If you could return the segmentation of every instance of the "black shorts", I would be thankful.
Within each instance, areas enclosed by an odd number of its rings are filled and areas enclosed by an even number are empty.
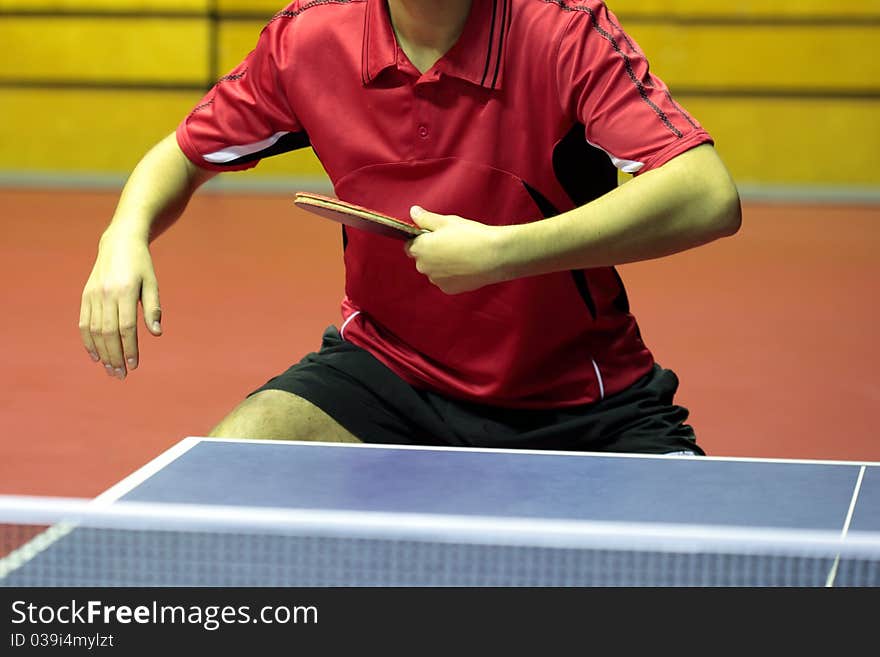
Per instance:
[[[673,371],[655,365],[653,371],[622,392],[592,404],[556,409],[509,409],[452,399],[411,386],[365,350],[341,338],[337,329],[332,326],[325,331],[320,352],[308,354],[298,363],[251,394],[264,390],[282,390],[298,395],[320,408],[360,440],[367,443],[440,446],[644,453],[704,453],[697,445],[693,429],[687,424],[688,410],[673,403],[679,380]]]

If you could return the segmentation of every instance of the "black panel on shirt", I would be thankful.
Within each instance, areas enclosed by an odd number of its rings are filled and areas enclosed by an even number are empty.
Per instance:
[[[308,134],[304,132],[292,132],[285,135],[272,145],[267,148],[221,164],[220,166],[233,166],[296,150],[310,146],[310,140]]]
[[[561,139],[554,149],[552,159],[555,176],[566,193],[577,207],[590,202],[618,187],[618,172],[607,153],[589,144],[586,139],[585,125],[578,123]],[[578,289],[590,309],[592,316],[596,318],[596,310],[583,273],[573,272]],[[614,273],[620,284],[620,291],[613,303],[620,312],[629,313],[630,307],[625,287],[617,271],[612,267]]]
[[[552,160],[555,176],[567,194],[578,207],[598,198],[618,186],[618,171],[607,154],[600,149],[592,146],[587,142],[584,124],[575,124],[565,137],[561,139],[554,149]]]
[[[572,270],[571,274],[578,292],[588,309],[592,318],[595,319],[597,315],[596,306],[590,290],[583,270]],[[537,190],[523,181],[523,185],[545,218],[557,215],[559,212],[552,202]]]

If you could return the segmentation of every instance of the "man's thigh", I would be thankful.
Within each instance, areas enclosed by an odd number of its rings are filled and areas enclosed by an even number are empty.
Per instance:
[[[281,440],[321,441],[334,442],[360,442],[358,439],[322,410],[310,402],[294,394],[278,390],[262,390],[245,399],[210,432],[211,437]]]

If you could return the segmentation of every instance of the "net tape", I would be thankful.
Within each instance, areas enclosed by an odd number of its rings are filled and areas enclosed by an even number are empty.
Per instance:
[[[880,533],[811,531],[765,528],[582,521],[454,515],[427,515],[383,512],[118,502],[110,504],[74,499],[0,496],[0,520],[7,528],[48,527],[29,541],[13,540],[0,559],[0,585],[84,585],[241,586],[460,585],[739,585],[880,586]]]

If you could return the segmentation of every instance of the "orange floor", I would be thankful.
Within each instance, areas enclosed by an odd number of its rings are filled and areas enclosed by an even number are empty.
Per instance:
[[[339,227],[296,210],[289,197],[199,194],[182,221],[153,246],[161,290],[165,335],[158,339],[141,334],[142,367],[123,383],[109,377],[88,359],[78,336],[79,297],[94,257],[97,238],[115,208],[116,192],[0,190],[2,302],[6,315],[0,326],[0,358],[6,383],[0,397],[0,493],[93,496],[185,436],[203,434],[247,392],[318,345],[322,328],[337,319],[342,285]],[[880,444],[872,418],[880,403],[880,358],[875,342],[880,271],[880,207],[746,204],[743,229],[737,236],[674,257],[620,268],[644,336],[660,362],[676,370],[683,381],[678,401],[689,407],[701,443],[712,455],[796,458],[880,460]]]

